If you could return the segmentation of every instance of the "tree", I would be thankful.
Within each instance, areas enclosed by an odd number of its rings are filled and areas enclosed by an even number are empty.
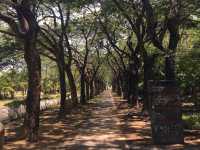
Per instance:
[[[15,37],[22,40],[23,41],[24,49],[24,57],[27,64],[28,72],[28,90],[26,102],[26,106],[25,125],[27,130],[28,136],[28,140],[32,142],[34,142],[38,140],[39,119],[40,105],[40,100],[41,82],[40,84],[41,78],[41,65],[39,52],[37,51],[36,46],[37,35],[39,30],[39,27],[36,20],[35,13],[35,9],[36,1],[22,0],[22,1],[18,3],[17,1],[10,2],[6,7],[12,7],[16,12],[17,20],[11,16],[4,14],[0,13],[0,20],[4,21],[5,23],[9,25],[10,28],[14,34]],[[10,35],[14,35],[11,32]]]
[[[174,56],[176,52],[177,47],[180,40],[180,28],[190,16],[192,14],[199,8],[195,7],[197,6],[199,2],[198,0],[193,3],[190,2],[192,1],[184,0],[185,1],[175,0],[163,1],[159,7],[156,4],[154,8],[152,4],[149,0],[142,0],[143,8],[145,12],[145,15],[147,23],[147,31],[150,38],[154,46],[156,47],[163,52],[164,52],[165,56],[165,75],[167,80],[175,80],[175,61]],[[169,34],[168,43],[167,47],[166,48],[163,44],[163,40],[167,33],[167,30]],[[159,14],[160,12],[164,15],[159,15],[155,13],[158,8],[162,11],[157,11]]]
[[[69,41],[70,31],[70,11],[71,3],[67,3],[67,4],[59,2],[55,1],[57,2],[52,3],[55,5],[54,8],[57,8],[58,12],[54,12],[56,11],[48,4],[44,4],[45,9],[41,8],[42,9],[45,20],[44,26],[42,29],[42,33],[41,35],[42,39],[39,42],[43,48],[44,48],[49,51],[49,53],[53,55],[55,57],[53,58],[48,55],[49,58],[57,62],[60,74],[61,102],[62,110],[66,110],[64,108],[64,102],[66,98],[66,88],[65,77],[65,73],[66,71],[69,82],[71,94],[71,98],[75,106],[78,102],[77,93],[74,77],[73,76],[71,66],[72,68],[72,50],[73,52],[72,46],[71,46]],[[53,21],[54,22],[51,27],[48,25],[49,21],[49,19]],[[46,43],[45,44],[42,40],[43,38]],[[56,13],[60,15],[56,17]]]
[[[86,98],[86,88],[85,90],[86,82],[86,70],[89,56],[93,47],[94,47],[94,43],[98,28],[97,28],[96,24],[96,20],[89,15],[87,16],[88,15],[84,12],[82,12],[82,17],[77,23],[76,21],[77,26],[76,28],[78,39],[78,40],[83,39],[82,43],[79,45],[76,43],[80,41],[74,41],[77,45],[76,52],[75,50],[74,57],[74,61],[75,61],[77,66],[80,73],[80,86],[81,84],[80,100],[81,104],[86,104],[87,99]],[[93,19],[95,20],[92,20]]]

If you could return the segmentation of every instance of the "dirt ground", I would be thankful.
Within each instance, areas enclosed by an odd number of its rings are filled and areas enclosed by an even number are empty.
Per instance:
[[[40,133],[40,138],[38,143],[33,144],[26,142],[22,134],[21,121],[14,121],[6,125],[6,142],[4,148],[6,150],[97,150],[103,150],[107,149],[112,150],[130,150],[128,149],[137,150],[177,150],[181,149],[192,150],[200,150],[200,131],[185,131],[185,144],[181,145],[167,145],[161,146],[152,144],[150,124],[149,118],[141,115],[139,108],[135,108],[129,109],[125,102],[121,98],[116,96],[109,91],[106,91],[94,100],[93,100],[87,105],[83,107],[79,107],[73,110],[67,115],[65,119],[61,120],[57,119],[57,110],[51,110],[43,112],[41,116]],[[130,116],[129,112],[132,112]]]

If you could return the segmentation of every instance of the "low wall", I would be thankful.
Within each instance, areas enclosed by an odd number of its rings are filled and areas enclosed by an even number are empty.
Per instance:
[[[19,107],[15,108],[5,107],[1,109],[0,110],[0,150],[4,149],[3,148],[4,140],[4,136],[5,132],[4,131],[4,127],[2,123],[4,123],[10,121],[14,119],[20,118],[20,117],[24,116],[24,115],[26,111],[25,105],[20,105]],[[59,100],[43,100],[42,102],[41,100],[40,106],[40,110],[43,111],[56,106],[60,104]]]
[[[10,107],[5,107],[1,109],[0,110],[0,122],[3,122],[8,121],[22,117],[25,114],[26,110],[25,105],[20,105],[20,106],[16,108]],[[60,101],[56,99],[57,100],[42,100],[40,104],[40,110],[42,111],[56,106],[59,105]]]

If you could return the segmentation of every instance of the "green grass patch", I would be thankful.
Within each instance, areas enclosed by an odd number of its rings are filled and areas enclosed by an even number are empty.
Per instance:
[[[22,102],[23,102],[23,100],[17,99],[9,99],[5,100],[0,100],[0,108],[5,106],[9,106],[14,105],[19,102],[19,103]]]
[[[60,94],[50,94],[48,95],[47,93],[46,95],[42,95],[41,98],[41,100],[56,99],[60,97]]]
[[[182,118],[184,123],[184,127],[187,129],[189,129],[200,130],[200,113],[194,113],[192,114],[183,114]]]
[[[6,104],[5,106],[12,108],[18,108],[21,104],[25,104],[25,101],[21,101],[23,100],[19,101],[21,100],[15,100],[11,102]]]

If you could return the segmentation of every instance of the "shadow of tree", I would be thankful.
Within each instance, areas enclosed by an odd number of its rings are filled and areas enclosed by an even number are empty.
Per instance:
[[[66,115],[65,119],[61,120],[57,118],[58,109],[50,110],[41,113],[41,122],[39,142],[33,144],[26,141],[23,134],[22,120],[15,121],[8,124],[6,128],[6,139],[5,150],[56,150],[54,149],[63,150],[99,149],[106,150],[104,149],[124,150],[129,149],[138,150],[157,149],[155,150],[164,149],[168,149],[172,150],[179,149],[200,149],[199,132],[187,131],[185,132],[186,138],[186,143],[183,145],[153,145],[151,137],[151,131],[149,118],[142,116],[139,112],[139,108],[129,108],[125,102],[119,97],[111,97],[109,91],[105,91],[101,96],[94,100],[89,102],[88,105],[75,108]],[[133,112],[131,116],[127,115],[129,111]],[[119,104],[124,103],[121,105]]]

